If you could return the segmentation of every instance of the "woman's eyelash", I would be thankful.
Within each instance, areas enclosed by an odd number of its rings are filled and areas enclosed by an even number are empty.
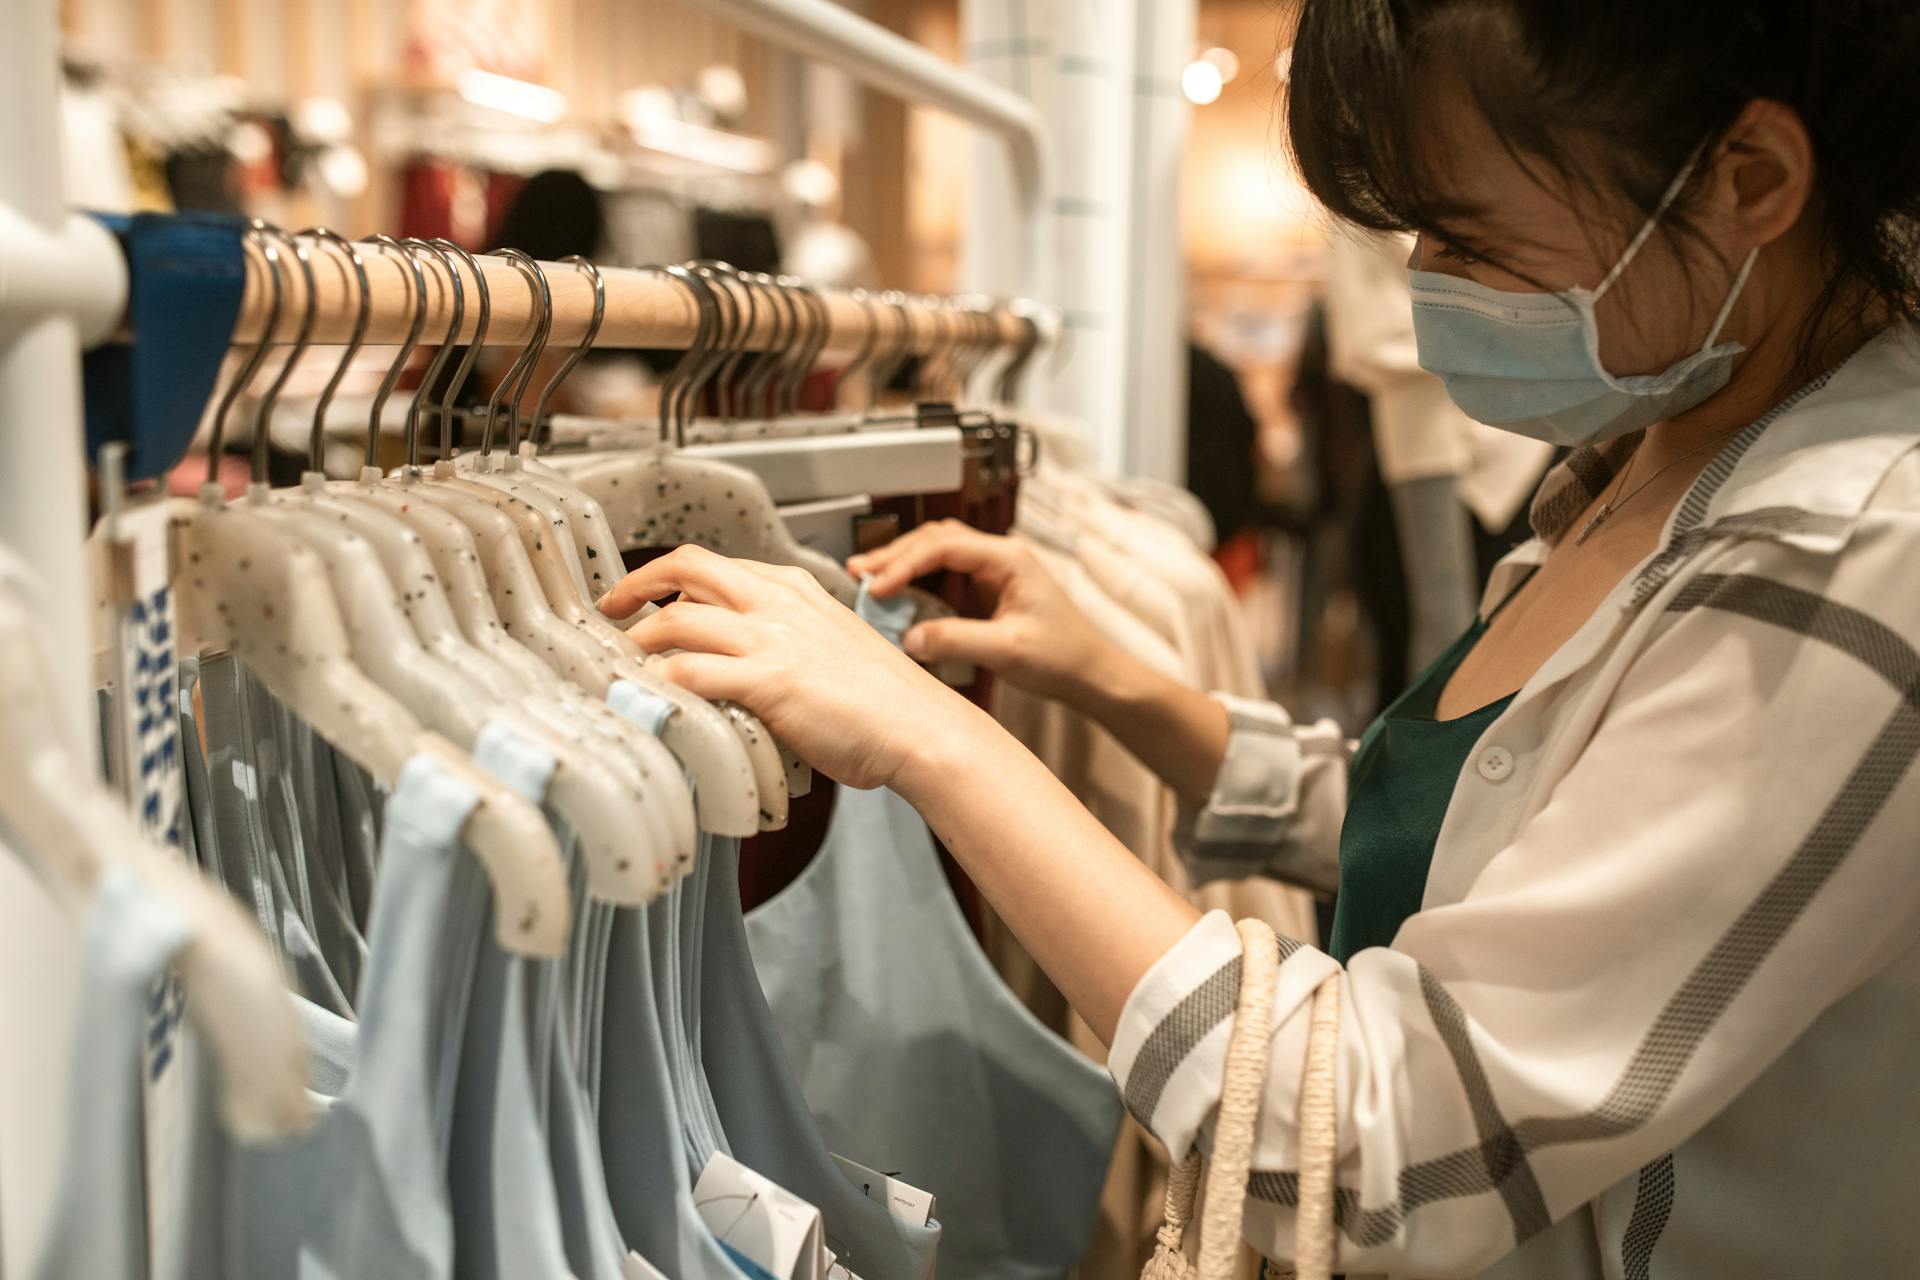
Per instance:
[[[1436,256],[1464,266],[1476,265],[1485,262],[1484,258],[1462,249],[1442,243],[1435,245],[1434,250]]]

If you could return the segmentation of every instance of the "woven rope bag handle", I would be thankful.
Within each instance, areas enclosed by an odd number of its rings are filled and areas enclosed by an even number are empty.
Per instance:
[[[1244,1205],[1257,1119],[1270,1049],[1272,1010],[1278,966],[1278,941],[1271,927],[1251,919],[1236,924],[1243,951],[1242,975],[1234,1025],[1227,1046],[1211,1161],[1205,1165],[1206,1198],[1200,1228],[1200,1246],[1197,1266],[1190,1267],[1180,1249],[1185,1226],[1191,1220],[1203,1164],[1196,1150],[1169,1176],[1165,1220],[1154,1255],[1143,1272],[1143,1280],[1233,1280],[1243,1233]]]
[[[1337,1068],[1340,975],[1336,973],[1320,983],[1313,998],[1299,1105],[1301,1164],[1295,1224],[1294,1280],[1330,1280],[1335,1254],[1335,1173],[1338,1133]]]

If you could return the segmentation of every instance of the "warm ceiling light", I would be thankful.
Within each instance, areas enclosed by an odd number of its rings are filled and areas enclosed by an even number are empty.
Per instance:
[[[1209,61],[1195,60],[1186,67],[1181,76],[1182,90],[1187,99],[1195,105],[1209,105],[1220,97],[1225,81],[1220,69]]]
[[[460,72],[457,83],[460,96],[467,102],[543,123],[556,123],[566,117],[567,101],[563,94],[549,87],[477,69]]]
[[[1208,63],[1217,68],[1221,76],[1223,84],[1232,82],[1240,72],[1240,62],[1237,56],[1232,50],[1222,47],[1212,47],[1200,54],[1200,60]]]

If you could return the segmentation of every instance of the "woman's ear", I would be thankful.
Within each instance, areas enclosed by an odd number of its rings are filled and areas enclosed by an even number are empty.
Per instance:
[[[1811,199],[1815,180],[1813,143],[1799,114],[1787,104],[1758,98],[1748,104],[1727,134],[1714,167],[1712,202],[1717,216],[1726,218],[1731,232],[1748,247],[1760,247],[1775,241],[1795,225]]]

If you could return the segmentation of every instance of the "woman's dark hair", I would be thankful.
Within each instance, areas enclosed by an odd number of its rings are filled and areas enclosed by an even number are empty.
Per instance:
[[[1813,344],[1834,309],[1881,302],[1901,317],[1920,317],[1920,4],[1913,0],[1304,0],[1291,66],[1286,119],[1294,158],[1309,189],[1337,216],[1371,229],[1423,231],[1498,262],[1499,246],[1474,242],[1467,209],[1439,201],[1424,165],[1433,158],[1432,109],[1441,75],[1462,88],[1519,164],[1570,198],[1619,211],[1623,225],[1651,216],[1668,186],[1698,147],[1719,143],[1752,100],[1774,100],[1795,109],[1810,134],[1817,168],[1815,213],[1824,223],[1829,285],[1802,338],[1803,363],[1820,361]],[[1661,223],[1669,236],[1690,233],[1684,192]]]

